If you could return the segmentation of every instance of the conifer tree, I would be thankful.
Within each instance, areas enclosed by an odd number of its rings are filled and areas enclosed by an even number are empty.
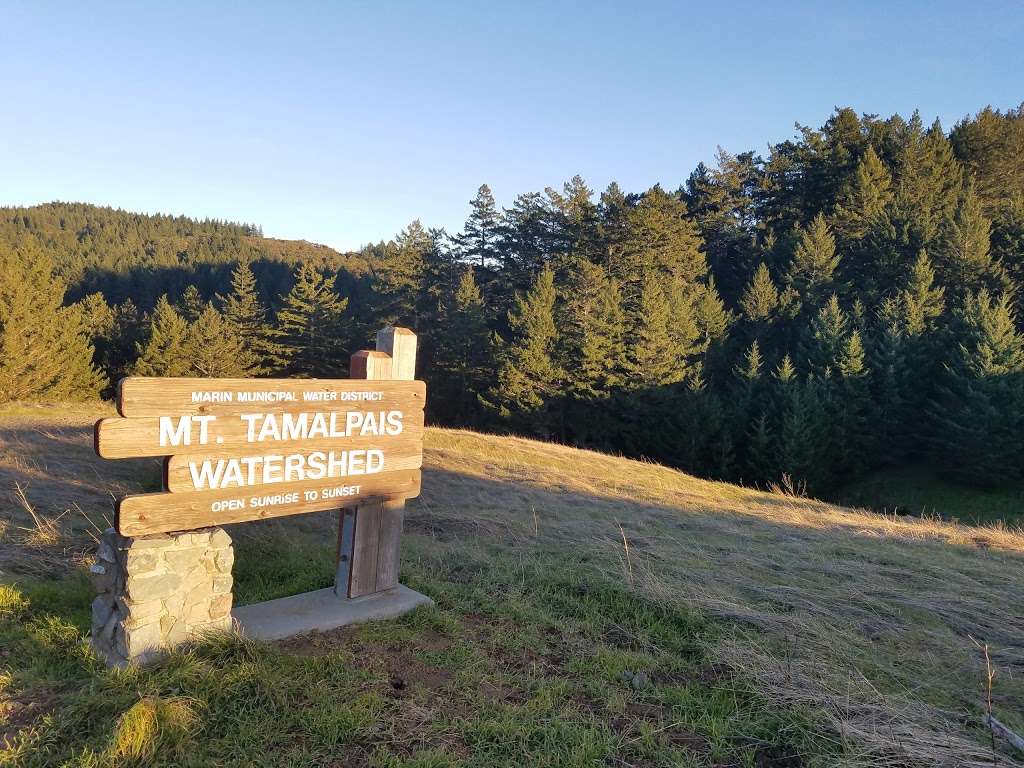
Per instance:
[[[134,375],[147,376],[172,377],[189,376],[192,371],[192,361],[191,356],[194,350],[190,349],[188,324],[178,313],[164,294],[158,301],[149,319],[148,335],[145,341],[137,344],[138,357],[134,366]]]
[[[373,275],[374,289],[379,298],[378,324],[407,326],[415,329],[419,328],[421,286],[430,252],[434,246],[431,236],[423,227],[419,220],[415,220],[396,237],[393,246],[387,249],[383,258],[374,266]]]
[[[466,267],[457,290],[445,310],[445,330],[437,339],[435,360],[441,380],[441,392],[451,422],[458,424],[472,424],[479,405],[479,396],[484,393],[488,376],[488,361],[491,353],[484,303],[475,281],[473,267]]]
[[[958,297],[964,296],[968,291],[975,292],[983,288],[987,290],[998,290],[1006,287],[1005,274],[1001,266],[992,260],[990,252],[990,223],[982,213],[980,201],[973,189],[973,185],[968,184],[955,215],[945,228],[941,241],[940,259],[946,286]]]
[[[747,322],[765,324],[770,322],[779,305],[779,293],[771,278],[767,265],[762,262],[756,270],[753,278],[740,299],[740,304]]]
[[[336,375],[345,369],[347,363],[345,329],[342,317],[348,302],[335,292],[332,280],[307,261],[296,270],[294,284],[277,314],[277,332],[286,360],[286,371],[292,376],[325,376]]]
[[[835,228],[841,240],[847,243],[862,239],[869,231],[876,220],[885,215],[894,200],[891,175],[871,145],[868,145],[863,157],[858,165],[855,177],[837,204],[834,216]]]
[[[568,361],[566,375],[568,387],[575,398],[590,400],[607,398],[622,382],[625,342],[625,319],[621,304],[621,293],[618,283],[599,265],[584,260],[575,266],[567,298],[564,339]]]
[[[788,475],[796,487],[805,484],[812,490],[821,489],[830,478],[830,467],[824,460],[830,436],[827,423],[826,409],[822,401],[819,386],[813,376],[800,380],[787,369],[780,368],[776,375],[781,408],[778,446],[780,462],[780,481],[782,474]]]
[[[97,397],[105,382],[93,364],[94,353],[81,307],[63,307],[65,286],[53,273],[46,258],[33,247],[15,251],[0,245],[0,402],[31,399],[76,400]]]
[[[211,304],[207,304],[196,320],[189,325],[186,347],[193,375],[203,377],[251,377],[260,367],[260,361],[235,325],[224,316]]]
[[[801,346],[802,355],[806,362],[809,371],[822,378],[829,378],[837,373],[849,329],[849,319],[840,306],[837,296],[833,294],[824,305],[820,308],[808,327],[806,336]]]
[[[951,220],[957,207],[963,184],[963,172],[941,127],[937,122],[925,132],[921,130],[920,121],[916,114],[908,129],[908,135],[898,159],[899,173],[895,204],[900,216],[907,221],[910,252],[914,253],[923,248],[929,249],[936,244],[944,226]]]
[[[476,197],[470,202],[471,212],[462,232],[454,239],[464,259],[484,268],[495,263],[497,255],[496,244],[499,228],[499,219],[493,194],[486,183],[479,187]]]
[[[259,296],[255,277],[248,263],[240,261],[231,275],[231,291],[226,298],[221,297],[223,308],[223,317],[232,334],[243,341],[249,362],[245,367],[250,375],[259,376],[278,369],[283,365],[282,349],[276,340],[275,330],[270,323],[267,310]]]
[[[837,289],[835,275],[841,256],[837,253],[835,240],[824,217],[819,213],[807,228],[798,232],[798,241],[786,275],[786,284],[794,289],[803,304],[810,309],[816,309],[827,296]]]
[[[560,273],[567,273],[577,261],[589,260],[596,256],[597,206],[592,202],[593,192],[578,174],[565,184],[561,193],[550,188],[546,189],[550,209],[554,214],[551,228],[553,252],[556,270]]]
[[[933,330],[935,321],[942,315],[945,305],[945,288],[935,285],[935,273],[926,252],[922,250],[917,256],[908,279],[906,287],[900,294],[904,312],[903,327],[908,336],[915,337]]]
[[[837,371],[839,377],[838,396],[834,404],[835,420],[838,443],[835,453],[838,472],[845,476],[858,476],[870,461],[868,450],[872,443],[872,432],[875,422],[875,409],[871,398],[869,373],[866,363],[866,354],[859,331],[853,330],[843,342],[838,362]]]
[[[556,428],[549,410],[552,400],[557,394],[561,373],[555,357],[558,338],[555,322],[556,294],[553,269],[546,267],[538,275],[531,290],[524,296],[517,296],[514,308],[509,314],[508,322],[513,334],[511,342],[504,347],[496,387],[490,392],[489,403],[493,403],[501,417],[513,427],[540,436],[549,437]]]
[[[993,297],[983,289],[976,294],[968,293],[956,316],[958,347],[947,364],[946,375],[929,409],[932,425],[932,445],[935,458],[951,476],[970,484],[990,486],[1008,482],[1020,477],[1023,469],[1021,457],[1024,453],[1024,337],[1016,328],[1008,296]]]
[[[663,191],[658,185],[646,192],[628,214],[628,229],[625,239],[620,273],[615,276],[632,286],[637,295],[642,289],[647,274],[653,271],[670,278],[684,288],[695,284],[707,274],[706,260],[700,249],[702,244],[695,226],[687,217],[687,208],[678,198]]]
[[[684,298],[678,293],[673,296],[668,296],[660,281],[652,271],[644,279],[636,311],[633,318],[632,332],[627,349],[626,366],[628,387],[635,389],[657,387],[682,382],[687,374],[685,355],[694,351],[692,344],[697,334],[696,326],[687,314],[673,316],[673,304],[675,299],[675,308],[685,313]]]
[[[180,315],[187,323],[191,323],[198,319],[205,308],[206,304],[201,295],[199,290],[196,285],[191,284],[186,287],[183,293],[179,304],[178,311]]]

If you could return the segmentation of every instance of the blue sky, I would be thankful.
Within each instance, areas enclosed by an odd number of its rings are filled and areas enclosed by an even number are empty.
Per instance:
[[[309,239],[345,249],[392,236],[412,219],[459,230],[478,184],[490,183],[500,204],[509,204],[516,194],[558,185],[578,172],[598,191],[614,178],[626,191],[640,191],[657,182],[675,189],[699,161],[712,161],[717,145],[738,153],[792,136],[794,121],[819,126],[837,104],[882,115],[919,109],[927,122],[938,116],[946,126],[986,105],[1014,108],[1024,97],[1024,2],[1006,2],[612,3],[119,3],[6,2],[0,24],[2,91],[0,205],[29,204],[57,199],[260,223],[268,236]]]

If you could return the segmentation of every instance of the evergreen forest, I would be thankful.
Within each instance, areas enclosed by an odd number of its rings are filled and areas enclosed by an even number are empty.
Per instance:
[[[414,221],[392,239],[346,254],[316,244],[268,239],[257,225],[133,213],[72,202],[0,210],[0,402],[108,398],[123,375],[344,377],[350,354],[369,345],[380,326],[405,325],[420,334],[419,377],[429,382],[428,417],[432,423],[520,434],[652,459],[702,476],[760,485],[783,483],[819,494],[885,466],[924,461],[963,483],[992,487],[1024,477],[1024,105],[1005,111],[987,108],[947,129],[914,116],[881,118],[841,107],[818,129],[798,125],[794,137],[759,152],[719,153],[674,188],[594,190],[579,176],[559,187],[521,194],[500,208],[487,184],[479,186],[461,231],[449,232]]]

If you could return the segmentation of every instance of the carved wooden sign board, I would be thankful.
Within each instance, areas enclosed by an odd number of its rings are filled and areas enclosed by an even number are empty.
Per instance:
[[[344,508],[339,533],[339,577],[349,584],[347,596],[356,597],[397,585],[398,545],[404,500],[419,495],[424,423],[425,383],[413,380],[416,336],[404,328],[388,328],[378,333],[377,350],[358,353],[352,357],[351,379],[207,379],[127,377],[120,382],[117,399],[118,417],[101,419],[95,427],[95,450],[103,458],[164,457],[164,492],[125,496],[117,505],[116,526],[120,535],[133,537]]]

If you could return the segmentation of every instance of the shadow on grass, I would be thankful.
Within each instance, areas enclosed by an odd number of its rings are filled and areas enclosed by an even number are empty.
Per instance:
[[[312,641],[315,653],[290,653],[286,647],[248,643],[232,638],[210,641],[145,669],[110,673],[99,666],[84,645],[91,591],[81,576],[57,583],[19,584],[29,604],[0,620],[6,698],[19,702],[5,727],[17,734],[4,755],[14,766],[105,765],[126,712],[145,698],[187,697],[198,714],[193,729],[151,759],[158,765],[234,764],[303,765],[341,759],[352,765],[408,766],[630,763],[636,765],[731,763],[784,766],[839,749],[816,715],[774,705],[753,685],[705,654],[723,626],[686,609],[649,601],[593,567],[594,554],[623,530],[640,560],[677,573],[758,591],[764,604],[794,604],[799,594],[844,547],[849,553],[850,573],[821,581],[819,600],[857,623],[859,612],[903,611],[909,588],[891,575],[913,580],[928,563],[927,582],[909,595],[920,605],[938,606],[935,619],[959,633],[984,620],[1012,655],[1019,646],[1020,617],[993,626],[987,619],[991,590],[1023,598],[1020,579],[1009,580],[992,554],[936,539],[886,541],[851,524],[804,526],[722,510],[701,510],[542,487],[529,482],[499,482],[450,471],[426,471],[423,498],[410,512],[402,580],[434,597],[439,608]],[[236,603],[250,603],[328,586],[333,576],[333,526],[326,522],[298,537],[236,532]],[[814,502],[769,497],[770,505],[821,507]],[[1020,565],[1020,554],[1000,553],[999,558]]]
[[[437,608],[420,609],[401,618],[273,644],[254,643],[231,636],[210,639],[145,668],[109,672],[94,659],[85,644],[91,590],[84,578],[19,585],[20,607],[9,600],[0,625],[6,698],[15,702],[5,725],[9,741],[0,755],[11,766],[192,765],[494,766],[627,764],[632,765],[802,765],[804,757],[831,753],[834,746],[808,713],[771,707],[751,685],[708,660],[703,649],[719,628],[692,612],[658,605],[592,573],[586,551],[567,549],[558,554],[493,553],[484,568],[471,568],[419,540],[411,544],[402,580],[434,597]],[[301,542],[247,542],[240,537],[238,562],[250,561],[239,574],[239,592],[256,600],[285,585],[307,587],[329,576],[332,548]]]

